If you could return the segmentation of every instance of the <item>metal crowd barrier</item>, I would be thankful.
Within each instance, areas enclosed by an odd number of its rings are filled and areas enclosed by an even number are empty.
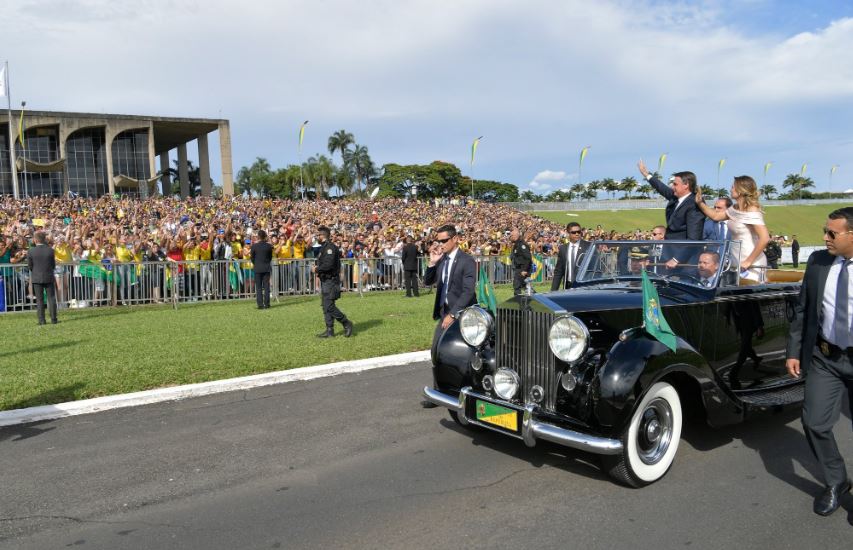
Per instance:
[[[255,298],[255,274],[247,260],[224,260],[220,261],[175,261],[128,263],[103,262],[91,263],[85,261],[60,264],[55,271],[57,304],[60,309],[172,303],[174,308],[190,303]],[[389,258],[341,259],[341,287],[343,292],[404,291],[405,282],[401,259]],[[270,279],[271,295],[275,300],[282,296],[319,294],[319,280],[312,271],[314,259],[283,259],[274,262]],[[33,311],[36,303],[27,266],[20,264],[0,264],[0,312]],[[513,281],[513,273],[506,256],[476,256],[478,267],[482,266],[492,284],[507,284]],[[429,259],[422,256],[417,273],[418,286],[423,293],[431,290],[422,283]],[[543,259],[544,280],[550,280],[555,262],[553,256]]]

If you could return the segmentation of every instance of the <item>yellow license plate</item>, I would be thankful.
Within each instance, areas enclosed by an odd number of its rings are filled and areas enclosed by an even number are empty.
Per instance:
[[[497,426],[513,431],[518,431],[518,418],[517,411],[504,407],[480,400],[476,400],[476,420]]]

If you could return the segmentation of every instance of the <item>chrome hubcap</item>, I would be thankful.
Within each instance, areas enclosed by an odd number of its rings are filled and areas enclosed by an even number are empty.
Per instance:
[[[645,464],[653,465],[659,462],[666,453],[671,442],[673,426],[672,410],[666,400],[658,398],[651,401],[642,412],[637,432],[637,449],[639,457]]]

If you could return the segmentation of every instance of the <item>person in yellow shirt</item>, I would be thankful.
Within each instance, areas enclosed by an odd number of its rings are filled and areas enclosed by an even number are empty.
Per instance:
[[[122,305],[129,305],[129,301],[133,299],[134,288],[136,280],[135,274],[130,273],[134,270],[133,262],[135,261],[133,246],[128,244],[128,238],[124,235],[120,235],[117,240],[117,244],[115,248],[115,258],[117,265],[115,272],[118,274],[117,289],[119,294],[118,298]]]
[[[308,272],[306,267],[305,254],[307,245],[302,228],[296,232],[293,238],[293,257],[295,261],[293,265],[293,283],[295,292],[299,292],[307,286],[306,273]]]
[[[213,246],[213,233],[212,227],[208,234],[202,234],[198,250],[201,263],[201,277],[200,290],[202,298],[206,300],[212,298],[212,292],[213,274],[211,265]]]
[[[58,236],[54,244],[54,253],[56,266],[55,270],[56,290],[56,297],[59,308],[69,300],[66,295],[68,276],[70,272],[70,265],[73,260],[71,247],[64,236]]]
[[[288,260],[292,259],[292,243],[290,239],[286,239],[283,235],[281,239],[273,243],[273,253],[278,265],[277,271],[278,273],[277,278],[278,288],[283,291],[292,291],[292,286],[290,282],[292,279],[292,262]]]
[[[183,248],[184,258],[187,262],[184,273],[185,289],[186,295],[193,301],[197,301],[200,293],[200,279],[199,262],[201,255],[201,250],[198,244],[198,240],[194,236],[190,236]]]

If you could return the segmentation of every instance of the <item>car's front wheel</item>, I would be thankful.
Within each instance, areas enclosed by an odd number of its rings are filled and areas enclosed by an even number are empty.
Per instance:
[[[674,461],[680,440],[683,417],[679,396],[674,387],[666,382],[658,382],[651,387],[636,409],[630,423],[622,435],[623,450],[620,454],[606,457],[604,463],[610,475],[617,480],[633,487],[641,487],[657,481],[665,475]]]

